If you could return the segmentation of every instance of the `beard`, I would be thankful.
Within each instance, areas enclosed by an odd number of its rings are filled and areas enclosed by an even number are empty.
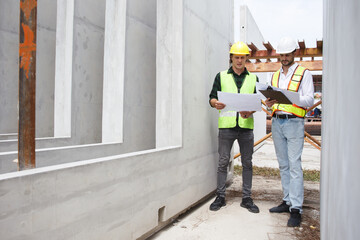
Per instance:
[[[294,58],[293,60],[287,61],[281,61],[281,64],[284,66],[291,66],[294,62]]]

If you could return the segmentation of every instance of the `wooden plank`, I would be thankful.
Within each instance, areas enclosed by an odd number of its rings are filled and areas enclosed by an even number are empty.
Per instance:
[[[272,49],[274,50],[262,50],[252,51],[250,54],[249,59],[262,59],[275,58],[279,58],[279,54],[276,53],[276,50]],[[322,49],[316,48],[307,48],[303,49],[298,49],[295,54],[295,57],[321,57],[322,55]]]
[[[268,42],[269,43],[263,43],[263,44],[267,50],[267,51],[271,51],[270,52],[274,50],[273,46]]]
[[[253,72],[274,72],[280,69],[281,67],[281,63],[279,62],[263,62],[259,63],[246,63],[246,67],[248,71]],[[312,71],[321,71],[322,69],[322,60],[315,60],[313,61],[296,61],[298,64]]]

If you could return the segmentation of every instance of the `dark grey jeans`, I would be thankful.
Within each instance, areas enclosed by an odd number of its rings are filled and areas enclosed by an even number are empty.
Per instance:
[[[252,167],[252,158],[254,142],[254,137],[253,130],[236,129],[219,129],[218,141],[219,145],[218,147],[219,159],[217,175],[217,195],[225,198],[226,185],[226,181],[231,149],[235,140],[237,140],[239,145],[241,156],[242,168],[243,166],[242,175],[243,184],[242,191],[242,198],[251,197],[252,179],[253,172]]]

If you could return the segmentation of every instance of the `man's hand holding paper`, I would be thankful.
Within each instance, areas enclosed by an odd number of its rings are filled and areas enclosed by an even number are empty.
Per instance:
[[[248,94],[230,93],[218,91],[218,101],[226,105],[224,109],[222,110],[229,111],[247,112],[256,111],[260,111],[261,109],[261,99],[259,95],[257,94]]]

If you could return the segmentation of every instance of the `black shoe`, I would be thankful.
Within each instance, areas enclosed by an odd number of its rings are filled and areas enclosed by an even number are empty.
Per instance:
[[[287,202],[283,201],[279,206],[274,207],[268,210],[271,211],[269,212],[276,213],[289,212],[289,210],[290,206],[285,203]]]
[[[259,213],[259,208],[254,204],[252,199],[249,197],[245,198],[243,198],[241,203],[240,206],[249,209],[247,210],[253,213]]]
[[[301,222],[301,217],[300,210],[298,209],[292,209],[290,213],[290,217],[287,224],[288,227],[299,227]]]
[[[216,211],[220,209],[221,207],[226,205],[225,198],[223,197],[217,196],[215,200],[210,206],[210,210],[212,211]]]

